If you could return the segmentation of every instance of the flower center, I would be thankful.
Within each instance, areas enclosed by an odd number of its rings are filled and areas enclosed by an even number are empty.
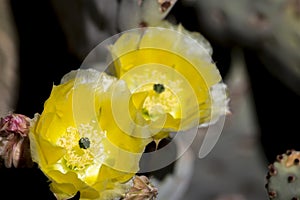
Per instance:
[[[144,102],[143,106],[143,110],[148,114],[151,119],[155,120],[158,116],[162,114],[169,113],[175,116],[176,116],[178,109],[179,111],[180,105],[177,96],[169,89],[164,87],[162,84],[157,84],[156,89],[153,90],[156,92],[149,93]]]
[[[105,156],[103,152],[104,152],[103,144],[101,142],[105,136],[105,132],[101,131],[101,132],[94,130],[93,126],[86,124],[81,124],[78,128],[72,127],[68,127],[65,135],[58,139],[57,145],[64,148],[66,152],[63,158],[63,163],[69,168],[73,170],[82,170],[87,167],[94,164],[96,162],[102,162]]]
[[[148,92],[148,95],[144,101],[142,111],[144,116],[147,120],[150,119],[155,121],[161,115],[167,113],[171,115],[175,118],[179,118],[181,115],[181,107],[180,103],[179,98],[176,94],[182,93],[183,89],[183,81],[180,79],[175,79],[172,73],[167,73],[170,71],[162,71],[157,68],[150,67],[149,68],[145,67],[140,69],[142,70],[137,73],[131,74],[129,79],[129,74],[123,78],[128,82],[129,89],[133,92]]]

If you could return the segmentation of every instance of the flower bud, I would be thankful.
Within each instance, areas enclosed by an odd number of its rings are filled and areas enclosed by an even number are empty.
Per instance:
[[[7,135],[11,133],[19,134],[20,136],[24,137],[28,136],[30,123],[30,118],[27,117],[27,116],[20,114],[12,114],[0,119],[0,136]]]
[[[3,162],[5,167],[8,168],[14,167],[16,168],[28,166],[32,166],[32,162],[30,154],[30,148],[28,134],[29,132],[30,120],[27,116],[19,114],[12,114],[0,119],[0,158]]]

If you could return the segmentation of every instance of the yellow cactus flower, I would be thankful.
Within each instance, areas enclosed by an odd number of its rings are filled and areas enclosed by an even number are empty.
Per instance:
[[[159,137],[165,137],[164,132],[185,130],[194,126],[202,125],[207,125],[214,122],[222,115],[228,113],[228,99],[225,92],[226,86],[222,81],[218,70],[211,57],[212,50],[210,44],[199,33],[186,31],[181,25],[176,26],[164,21],[160,27],[150,27],[132,31],[124,32],[113,45],[109,47],[113,59],[117,77],[126,82],[130,90],[133,93],[132,98],[137,102],[135,105],[143,115],[143,117],[148,123],[152,123],[163,120],[162,126],[158,127]]]
[[[115,121],[111,105],[113,100],[117,100],[119,105],[129,106],[130,115],[134,118],[136,112],[132,103],[127,100],[130,94],[124,81],[119,81],[115,78],[95,70],[79,70],[73,71],[64,76],[60,84],[53,87],[50,97],[45,103],[43,113],[37,114],[32,122],[30,133],[31,154],[33,159],[51,182],[50,187],[52,191],[58,199],[67,199],[73,197],[79,190],[80,194],[80,199],[112,199],[120,196],[125,193],[126,185],[123,184],[132,178],[139,169],[139,161],[142,153],[145,147],[151,140],[149,137],[137,138],[133,136],[135,129],[131,122],[125,123],[129,127],[125,127],[127,132],[121,129]],[[122,112],[116,114],[122,115]]]

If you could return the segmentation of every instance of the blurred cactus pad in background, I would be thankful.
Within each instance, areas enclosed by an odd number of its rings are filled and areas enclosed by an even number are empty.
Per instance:
[[[277,160],[272,164],[269,165],[269,170],[267,176],[267,181],[266,188],[268,192],[270,199],[279,200],[300,200],[300,181],[299,177],[300,173],[300,152],[293,150],[289,150],[285,153],[281,154],[277,156]]]
[[[300,13],[300,0],[208,0],[181,0],[182,5],[189,7],[194,7],[197,19],[201,25],[200,29],[207,37],[220,43],[250,48],[256,51],[267,67],[268,65],[268,70],[299,95],[300,93]]]

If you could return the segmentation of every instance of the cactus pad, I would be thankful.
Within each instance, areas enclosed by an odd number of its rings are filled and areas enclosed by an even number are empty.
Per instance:
[[[300,200],[300,151],[289,150],[285,153],[277,156],[277,158],[275,162],[269,165],[269,170],[267,176],[267,181],[266,188],[268,192],[270,200]]]

